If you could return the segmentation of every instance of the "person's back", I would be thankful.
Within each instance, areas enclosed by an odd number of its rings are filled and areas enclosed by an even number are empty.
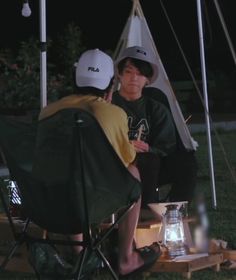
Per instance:
[[[109,140],[126,167],[134,160],[136,154],[132,146],[127,137],[128,133],[127,128],[127,116],[123,110],[117,106],[106,102],[103,98],[98,96],[92,95],[79,95],[76,94],[65,97],[58,101],[49,105],[44,109],[42,111],[40,115],[40,120],[41,120],[54,114],[60,110],[67,108],[79,108],[84,110],[92,114],[96,118],[103,129],[106,135]],[[126,142],[125,146],[123,142]]]
[[[109,103],[102,97],[111,90],[113,83],[113,66],[110,65],[108,57],[98,50],[87,51],[87,52],[79,62],[76,69],[76,75],[77,93],[63,98],[55,102],[50,104],[41,111],[39,118],[41,120],[54,114],[60,110],[67,108],[80,108],[85,110],[92,114],[98,121],[112,145],[126,167],[132,162],[133,162],[136,154],[127,136],[128,131],[127,126],[127,116],[123,110],[119,107]],[[87,66],[88,59],[96,55],[97,57],[95,66]],[[108,78],[102,78],[107,74],[108,74]],[[91,75],[91,78],[96,77],[94,80],[89,79]],[[97,72],[100,65],[100,72]]]

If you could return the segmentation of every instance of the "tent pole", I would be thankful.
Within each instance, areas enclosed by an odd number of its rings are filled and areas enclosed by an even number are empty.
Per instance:
[[[197,11],[198,19],[199,39],[200,47],[201,65],[202,81],[203,85],[203,89],[205,106],[205,119],[207,131],[208,151],[209,160],[210,166],[210,174],[212,191],[213,199],[213,208],[215,208],[216,210],[217,204],[216,199],[215,182],[212,151],[211,138],[211,132],[209,118],[208,100],[207,87],[206,71],[205,64],[204,42],[203,33],[202,23],[201,4],[201,0],[196,0],[197,2]]]
[[[230,37],[224,20],[220,7],[218,3],[218,0],[214,0],[214,1],[218,15],[224,31],[229,47],[235,64],[236,66],[236,56],[234,48]]]
[[[46,39],[46,0],[41,0],[39,1],[40,19],[40,104],[41,108],[45,107],[47,104],[47,66]]]

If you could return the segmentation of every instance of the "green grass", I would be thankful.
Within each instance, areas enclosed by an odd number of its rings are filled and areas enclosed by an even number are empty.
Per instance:
[[[212,135],[212,144],[214,167],[215,179],[216,195],[217,209],[213,208],[212,198],[211,183],[209,176],[209,171],[208,152],[206,134],[196,134],[192,136],[200,144],[196,154],[199,162],[199,168],[197,193],[203,193],[205,198],[210,225],[209,238],[221,239],[227,241],[229,248],[236,249],[236,220],[235,216],[236,212],[236,184],[226,163],[226,159],[235,174],[236,168],[236,132],[220,132],[219,133],[219,138],[225,150],[223,153],[216,136]],[[206,269],[199,271],[193,272],[191,279],[196,280],[207,280],[211,279],[218,280],[236,280],[236,270],[228,270],[222,268],[220,272],[215,272],[211,269]],[[176,280],[183,279],[182,275],[178,273],[157,273],[141,278],[141,276],[132,279],[142,280],[140,279],[152,280],[156,279],[161,280]],[[0,279],[35,279],[32,274],[8,273],[0,273]],[[100,276],[97,276],[95,279],[107,280],[112,279],[104,273]],[[194,213],[194,202],[189,211]]]
[[[215,136],[212,136],[212,145],[214,168],[216,197],[217,206],[215,210],[213,207],[213,200],[211,183],[209,175],[208,149],[206,143],[206,136],[203,134],[193,136],[200,144],[197,154],[199,164],[198,185],[198,191],[204,193],[206,200],[210,225],[210,237],[218,239],[222,239],[228,242],[230,247],[236,248],[236,221],[235,217],[236,209],[236,184],[235,180],[236,162],[236,149],[235,145],[236,141],[236,132],[221,133],[217,139]],[[231,169],[234,173],[234,177],[232,176]],[[219,138],[221,142],[220,146],[218,139]],[[221,146],[222,145],[224,149],[224,153]]]

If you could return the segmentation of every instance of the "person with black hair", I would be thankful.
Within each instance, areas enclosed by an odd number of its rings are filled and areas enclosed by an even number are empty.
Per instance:
[[[158,78],[158,68],[154,61],[154,55],[151,51],[139,46],[134,46],[125,49],[116,62],[117,74],[119,82],[119,90],[113,94],[112,102],[125,110],[128,116],[129,132],[129,137],[134,145],[137,152],[136,163],[139,170],[143,187],[142,198],[142,208],[148,209],[148,203],[153,203],[160,202],[158,189],[165,184],[171,183],[171,189],[168,196],[163,201],[186,201],[191,202],[193,198],[196,184],[197,166],[195,157],[193,152],[185,150],[180,139],[172,116],[168,107],[168,100],[159,94],[155,95],[155,89],[158,93],[157,89],[146,87]]]

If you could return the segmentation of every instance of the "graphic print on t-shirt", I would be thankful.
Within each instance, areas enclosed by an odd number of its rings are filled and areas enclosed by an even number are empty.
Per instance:
[[[140,140],[145,141],[149,133],[149,126],[146,118],[145,120],[144,118],[138,121],[135,125],[133,117],[129,116],[128,118],[129,134],[129,139],[132,140]]]

